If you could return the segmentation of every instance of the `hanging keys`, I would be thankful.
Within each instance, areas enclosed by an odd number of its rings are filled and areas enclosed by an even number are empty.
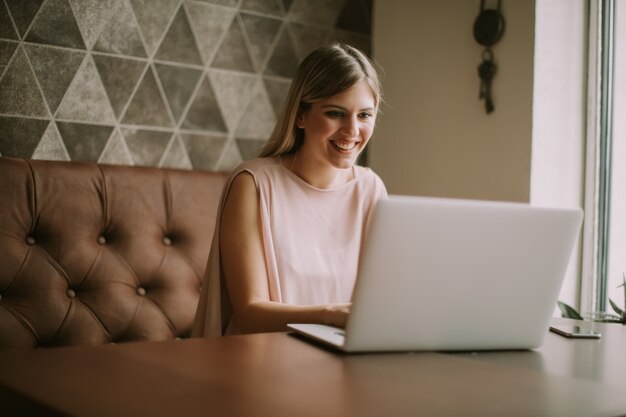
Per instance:
[[[488,47],[483,53],[483,60],[478,67],[478,73],[481,81],[480,86],[479,99],[485,99],[485,107],[487,114],[493,112],[494,106],[491,94],[491,84],[497,70],[497,66],[493,60],[493,55],[490,49]]]
[[[497,9],[485,9],[485,0],[481,0],[480,11],[478,16],[475,21],[473,29],[473,34],[476,41],[485,48],[482,55],[482,61],[478,67],[478,74],[481,81],[479,99],[485,99],[485,109],[488,114],[494,111],[495,107],[493,101],[491,90],[492,81],[496,74],[497,68],[491,47],[499,41],[504,33],[505,23],[504,17],[501,12],[501,0],[497,1]]]

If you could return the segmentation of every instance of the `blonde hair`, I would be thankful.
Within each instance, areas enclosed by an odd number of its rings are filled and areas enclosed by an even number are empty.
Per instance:
[[[281,113],[269,140],[261,150],[260,157],[277,156],[296,152],[302,144],[304,139],[304,132],[296,126],[296,119],[301,111],[306,111],[312,102],[331,97],[348,89],[360,81],[365,80],[370,87],[374,96],[376,106],[378,107],[382,93],[378,74],[371,61],[359,50],[351,46],[340,43],[334,43],[315,50],[304,59],[298,68],[291,85]]]

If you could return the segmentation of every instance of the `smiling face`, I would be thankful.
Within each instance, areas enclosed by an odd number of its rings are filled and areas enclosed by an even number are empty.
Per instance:
[[[304,141],[298,155],[308,158],[311,163],[320,167],[327,166],[342,169],[350,168],[355,163],[358,156],[363,150],[371,137],[374,129],[377,110],[375,98],[369,85],[365,80],[361,80],[348,89],[334,96],[311,103],[308,108],[299,115],[296,123],[298,127],[304,130]]]

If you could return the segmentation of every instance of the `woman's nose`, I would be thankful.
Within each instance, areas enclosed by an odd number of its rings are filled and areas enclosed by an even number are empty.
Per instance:
[[[343,130],[345,134],[350,136],[351,137],[355,137],[358,133],[358,121],[356,117],[356,116],[352,117],[348,117],[344,119],[345,121],[344,120]]]

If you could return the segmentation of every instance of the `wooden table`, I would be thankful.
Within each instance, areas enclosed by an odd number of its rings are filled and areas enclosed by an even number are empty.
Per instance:
[[[568,340],[550,333],[543,348],[534,351],[463,354],[416,353],[344,355],[327,350],[285,333],[276,333],[164,342],[132,343],[91,347],[74,347],[0,352],[0,415],[155,416],[484,416],[626,416],[626,329],[620,325],[602,326],[602,340]]]

